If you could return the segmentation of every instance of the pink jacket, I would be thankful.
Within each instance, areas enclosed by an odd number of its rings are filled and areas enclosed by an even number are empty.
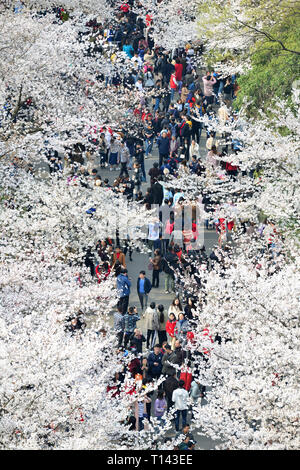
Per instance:
[[[207,80],[207,77],[205,76],[201,79],[203,80],[204,88],[204,95],[207,96],[212,96],[213,94],[213,86],[216,82],[216,81],[215,77],[212,77],[211,80]]]

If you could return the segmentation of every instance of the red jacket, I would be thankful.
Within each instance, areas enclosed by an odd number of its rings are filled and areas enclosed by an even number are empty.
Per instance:
[[[95,270],[98,279],[98,283],[99,283],[103,280],[106,280],[109,275],[111,271],[111,269],[109,265],[107,271],[103,271],[101,265],[97,265]]]
[[[186,369],[186,370],[181,372],[180,376],[180,380],[182,380],[186,383],[185,384],[184,386],[185,390],[189,391],[191,387],[192,378],[192,374],[190,370],[191,369]]]
[[[170,85],[171,89],[173,89],[177,90],[177,85],[178,85],[177,81],[175,77],[175,74],[172,74],[170,80]]]
[[[151,25],[153,17],[148,13],[146,16],[146,26],[149,27]]]
[[[175,71],[176,79],[177,81],[181,81],[182,80],[183,66],[181,63],[177,64],[176,62],[175,67]]]
[[[234,165],[233,166],[231,162],[226,162],[226,170],[229,171],[234,171],[239,169],[239,167]]]
[[[175,329],[176,324],[176,320],[172,321],[168,320],[166,323],[166,333],[170,334],[169,335],[169,336],[174,337],[175,335],[174,331]]]
[[[120,7],[121,10],[125,13],[127,13],[129,11],[130,7],[127,3],[123,3]]]

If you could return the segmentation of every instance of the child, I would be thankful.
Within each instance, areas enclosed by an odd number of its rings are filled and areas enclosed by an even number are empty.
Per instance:
[[[154,406],[154,413],[155,417],[159,420],[160,424],[163,425],[165,424],[165,419],[164,421],[163,416],[167,408],[167,404],[166,400],[164,396],[164,391],[162,390],[158,390],[157,398],[156,398]]]

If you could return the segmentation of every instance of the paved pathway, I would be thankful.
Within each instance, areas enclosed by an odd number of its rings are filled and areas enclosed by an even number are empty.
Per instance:
[[[129,276],[132,281],[132,286],[129,304],[138,306],[138,312],[141,312],[140,304],[136,289],[137,278],[141,270],[145,270],[148,278],[152,281],[152,271],[148,271],[149,256],[134,250],[131,262],[127,253],[126,260]],[[149,295],[149,303],[154,300],[157,304],[163,304],[166,310],[167,310],[174,297],[174,294],[165,294],[164,282],[165,274],[161,272],[160,277],[160,287],[156,289],[152,289]],[[199,436],[197,432],[201,432],[200,428],[195,429],[192,425],[192,432],[197,442],[196,449],[209,450],[214,448],[220,441],[214,441],[209,438],[203,436]],[[154,162],[158,160],[158,152],[155,144],[153,150],[153,156],[149,158],[145,159],[145,169],[147,177],[147,182],[143,183],[141,189],[144,195],[146,190],[150,185],[148,173]],[[217,242],[216,230],[204,230],[204,243],[208,256],[213,247]],[[98,170],[102,179],[108,178],[111,184],[119,174],[119,171],[110,171],[107,168],[103,169],[99,167]],[[40,162],[35,169],[43,172],[42,177],[47,178],[49,172],[47,163]],[[206,135],[204,131],[200,143],[200,154],[204,159],[207,151],[205,147]],[[146,334],[145,323],[142,318],[137,326]],[[175,430],[173,429],[166,434],[170,436],[175,436]],[[190,411],[188,414],[188,422],[192,421]],[[113,315],[109,319],[109,323],[113,325]],[[92,317],[86,323],[92,323]],[[202,403],[205,407],[205,402],[203,399]],[[157,397],[154,393],[153,400]]]

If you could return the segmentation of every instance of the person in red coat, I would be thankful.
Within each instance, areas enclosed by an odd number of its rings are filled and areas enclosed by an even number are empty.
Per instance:
[[[130,8],[130,7],[127,3],[123,3],[120,7],[121,11],[123,11],[123,13],[127,14],[129,12]]]
[[[175,316],[174,313],[171,313],[170,312],[168,321],[166,323],[166,330],[168,341],[171,346],[171,349],[174,350],[175,348],[175,340],[176,342],[175,331],[176,321],[177,321]]]
[[[95,270],[97,278],[98,278],[98,283],[101,283],[101,281],[106,280],[108,277],[111,271],[111,267],[107,262],[103,262],[103,263],[97,265]]]
[[[189,391],[191,387],[192,380],[193,380],[191,368],[188,366],[184,365],[182,368],[180,376],[180,380],[183,380],[184,382],[184,386],[185,390]]]
[[[183,68],[183,64],[181,63],[179,59],[176,59],[175,68],[175,74],[176,80],[178,83],[178,90],[179,94],[181,93],[182,83]]]

